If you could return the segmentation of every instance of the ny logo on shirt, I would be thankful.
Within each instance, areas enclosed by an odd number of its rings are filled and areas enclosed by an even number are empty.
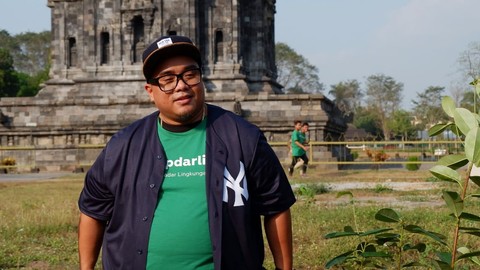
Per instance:
[[[249,196],[247,186],[247,181],[245,175],[244,165],[240,160],[240,167],[239,172],[236,178],[232,177],[232,176],[225,166],[224,173],[224,182],[223,201],[228,203],[228,188],[234,192],[235,196],[234,203],[234,207],[245,205],[242,198],[242,194],[246,201]]]

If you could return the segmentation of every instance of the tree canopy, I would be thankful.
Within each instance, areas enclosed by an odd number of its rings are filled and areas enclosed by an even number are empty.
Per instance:
[[[399,137],[403,140],[407,140],[414,137],[416,135],[415,132],[416,130],[412,122],[412,118],[409,112],[402,110],[398,110],[393,113],[387,124],[391,132],[394,137]]]
[[[388,119],[393,116],[393,113],[398,110],[401,102],[403,87],[403,83],[397,82],[391,77],[383,74],[375,74],[377,75],[372,75],[367,78],[366,87],[366,97],[367,105],[374,111],[375,111],[379,118],[379,126],[383,129],[383,134],[386,140],[390,140],[390,129],[388,125]]]
[[[6,97],[15,96],[18,89],[18,78],[15,71],[13,67],[13,59],[8,50],[0,47],[0,97]]]
[[[417,93],[417,98],[411,101],[414,105],[413,111],[418,127],[423,130],[429,128],[438,123],[448,119],[441,106],[441,102],[443,95],[445,87],[435,86],[430,86],[421,93]]]
[[[40,89],[40,84],[48,79],[50,46],[50,39],[51,33],[48,31],[37,33],[28,32],[12,36],[5,30],[0,30],[0,97],[35,96]]]
[[[360,88],[360,83],[356,80],[348,80],[331,86],[331,90],[329,91],[329,95],[333,96],[333,101],[342,112],[345,117],[352,119],[352,117],[360,105],[363,94]]]
[[[278,78],[277,81],[284,86],[286,93],[319,93],[323,91],[323,84],[319,82],[318,70],[314,65],[310,64],[306,58],[296,52],[285,43],[277,43],[275,47],[275,52]]]

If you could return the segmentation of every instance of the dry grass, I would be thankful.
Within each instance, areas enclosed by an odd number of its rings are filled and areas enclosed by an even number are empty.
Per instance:
[[[79,174],[72,177],[49,181],[22,183],[0,183],[0,265],[0,269],[78,269],[76,232],[78,218],[77,199],[83,183],[83,175]],[[449,235],[452,223],[443,205],[431,205],[432,201],[439,201],[442,184],[438,181],[438,188],[425,190],[390,190],[386,184],[396,182],[425,183],[431,177],[428,171],[386,170],[338,171],[328,172],[317,170],[309,170],[307,178],[294,177],[291,181],[293,185],[310,184],[348,183],[355,182],[361,183],[372,182],[386,186],[352,189],[358,224],[361,229],[369,229],[380,225],[373,218],[374,213],[387,205],[399,210],[407,221]],[[353,224],[352,202],[347,198],[336,198],[335,191],[314,195],[311,199],[301,195],[292,209],[294,239],[295,269],[322,269],[326,261],[336,255],[342,253],[348,246],[355,245],[355,241],[344,239],[325,240],[323,236],[330,232],[342,230],[344,226]],[[266,269],[273,269],[271,257],[267,253]],[[467,245],[479,247],[480,243],[464,238]],[[480,212],[480,204],[471,205],[476,213]],[[395,200],[399,204],[392,204]]]
[[[53,181],[20,183],[0,183],[0,236],[0,269],[73,269],[78,268],[76,234],[78,215],[78,210],[76,203],[82,184],[81,176],[77,179],[66,179]]]

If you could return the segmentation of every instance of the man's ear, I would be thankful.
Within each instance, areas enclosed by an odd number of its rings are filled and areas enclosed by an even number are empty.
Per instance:
[[[148,94],[150,98],[151,101],[154,101],[153,94],[153,90],[152,85],[147,83],[148,84],[145,84],[144,88]]]

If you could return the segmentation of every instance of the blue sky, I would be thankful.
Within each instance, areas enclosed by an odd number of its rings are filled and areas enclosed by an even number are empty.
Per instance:
[[[403,100],[402,106],[407,109],[411,107],[410,101],[430,86],[442,86],[446,88],[445,94],[450,95],[452,89],[457,88],[459,83],[466,88],[469,84],[460,78],[458,60],[461,53],[468,49],[469,44],[480,41],[480,13],[480,0],[325,0],[277,0],[276,31],[276,41],[286,43],[319,69],[320,80],[326,85],[326,95],[332,84],[351,79],[356,79],[363,84],[368,76],[381,73],[393,77],[396,81],[404,83]]]
[[[416,93],[422,92],[429,86],[443,86],[447,89],[446,94],[460,83],[467,87],[467,83],[460,79],[457,61],[460,55],[473,42],[480,42],[480,14],[480,0],[277,0],[275,34],[276,42],[284,42],[318,68],[320,81],[325,84],[327,97],[330,85],[350,79],[356,79],[363,84],[368,76],[381,73],[391,77],[404,84],[403,107],[409,109],[410,101],[416,97]],[[47,6],[47,0],[2,0],[0,4],[0,29],[5,29],[12,35],[22,32],[50,30],[50,10]]]

